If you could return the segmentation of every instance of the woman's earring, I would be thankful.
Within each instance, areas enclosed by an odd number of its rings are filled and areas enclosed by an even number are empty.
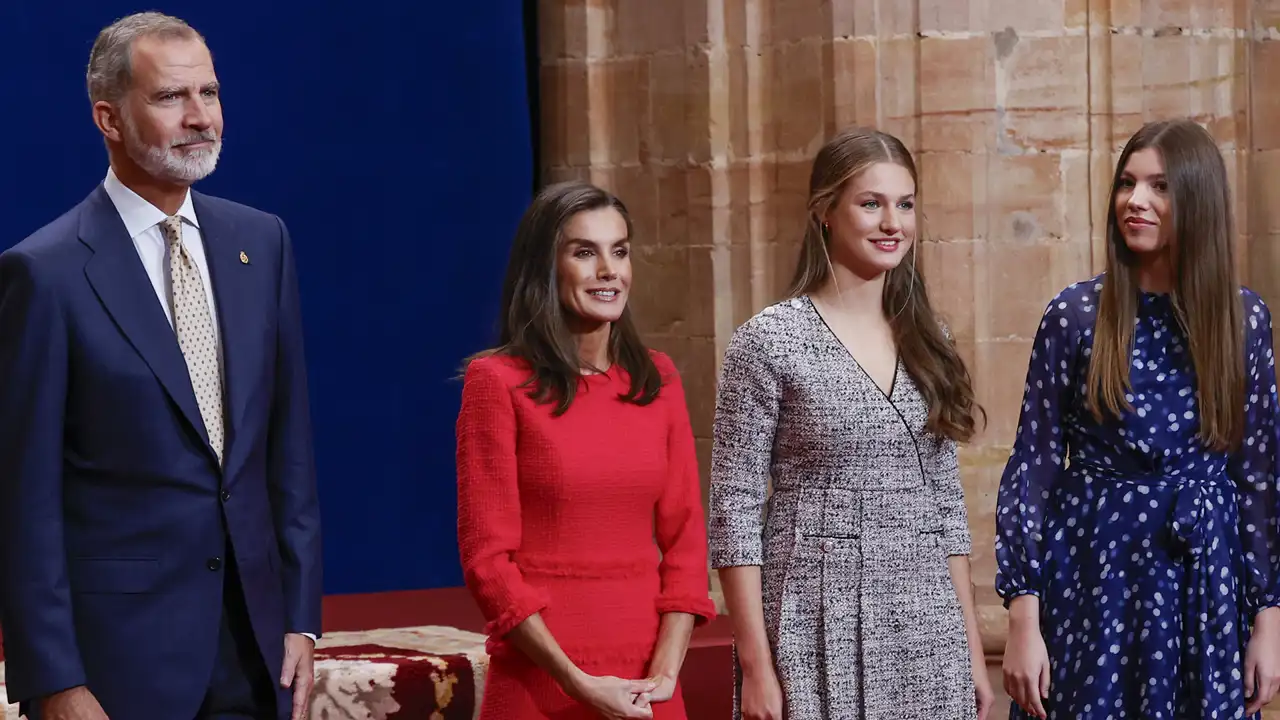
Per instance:
[[[821,235],[824,242],[830,242],[830,231],[829,226],[826,222],[822,222],[820,227]]]

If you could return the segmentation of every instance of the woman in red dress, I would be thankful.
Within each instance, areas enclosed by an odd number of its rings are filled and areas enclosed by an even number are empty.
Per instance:
[[[711,619],[715,611],[709,596],[705,524],[693,441],[681,381],[669,357],[644,347],[628,313],[631,221],[623,204],[614,196],[589,184],[573,182],[551,186],[540,193],[526,212],[515,237],[503,292],[500,345],[468,361],[457,428],[459,546],[466,583],[486,617],[490,661],[480,716],[482,720],[655,718],[680,720],[686,717],[677,679],[694,625]]]

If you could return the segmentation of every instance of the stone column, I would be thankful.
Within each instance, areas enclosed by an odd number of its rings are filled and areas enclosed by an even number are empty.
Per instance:
[[[996,489],[1014,436],[1031,342],[1046,303],[1061,287],[1102,270],[1107,190],[1122,143],[1147,120],[1188,114],[1207,125],[1220,142],[1236,185],[1243,279],[1280,304],[1280,213],[1271,204],[1280,170],[1280,0],[543,0],[540,4],[544,178],[587,177],[619,193],[637,216],[635,309],[651,344],[672,354],[682,370],[706,480],[717,364],[736,325],[778,298],[793,269],[803,222],[809,162],[828,136],[851,123],[872,125],[900,136],[916,156],[921,174],[920,207],[926,219],[922,259],[932,297],[956,334],[991,423],[960,457],[975,542],[972,560],[984,641],[997,689],[1007,618],[994,591],[993,533]]]
[[[1280,203],[1276,202],[1280,194],[1280,0],[1237,0],[1252,6],[1251,35],[1247,50],[1248,65],[1249,129],[1247,167],[1249,181],[1239,194],[1248,202],[1242,218],[1242,232],[1247,233],[1248,282],[1260,293],[1275,313],[1280,312]]]

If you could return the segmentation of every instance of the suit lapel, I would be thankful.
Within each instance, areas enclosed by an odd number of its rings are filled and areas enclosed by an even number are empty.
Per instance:
[[[167,319],[126,228],[105,190],[100,185],[87,199],[79,230],[81,240],[95,252],[84,269],[88,280],[109,314],[158,379],[168,394],[203,441],[211,457],[215,457],[207,436],[191,384],[189,372],[172,327]]]
[[[228,422],[227,444],[224,453],[224,464],[230,472],[237,448],[236,435],[244,426],[248,395],[253,389],[247,385],[253,354],[260,351],[253,341],[253,328],[259,326],[254,320],[255,309],[260,314],[262,308],[255,308],[253,298],[248,297],[239,276],[247,271],[239,256],[240,249],[235,243],[237,232],[234,220],[222,213],[202,195],[193,191],[192,200],[199,223],[217,307],[223,368],[225,411]]]

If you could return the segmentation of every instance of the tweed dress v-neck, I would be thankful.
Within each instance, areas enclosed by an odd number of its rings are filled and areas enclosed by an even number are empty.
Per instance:
[[[963,614],[949,574],[947,556],[969,554],[971,542],[954,444],[925,431],[928,408],[909,374],[900,367],[887,394],[868,376],[822,320],[808,297],[801,297],[768,307],[733,333],[723,364],[715,419],[709,535],[713,567],[761,565],[765,623],[790,720],[893,719],[967,720],[977,715]],[[734,717],[738,717],[742,675],[738,668]]]

